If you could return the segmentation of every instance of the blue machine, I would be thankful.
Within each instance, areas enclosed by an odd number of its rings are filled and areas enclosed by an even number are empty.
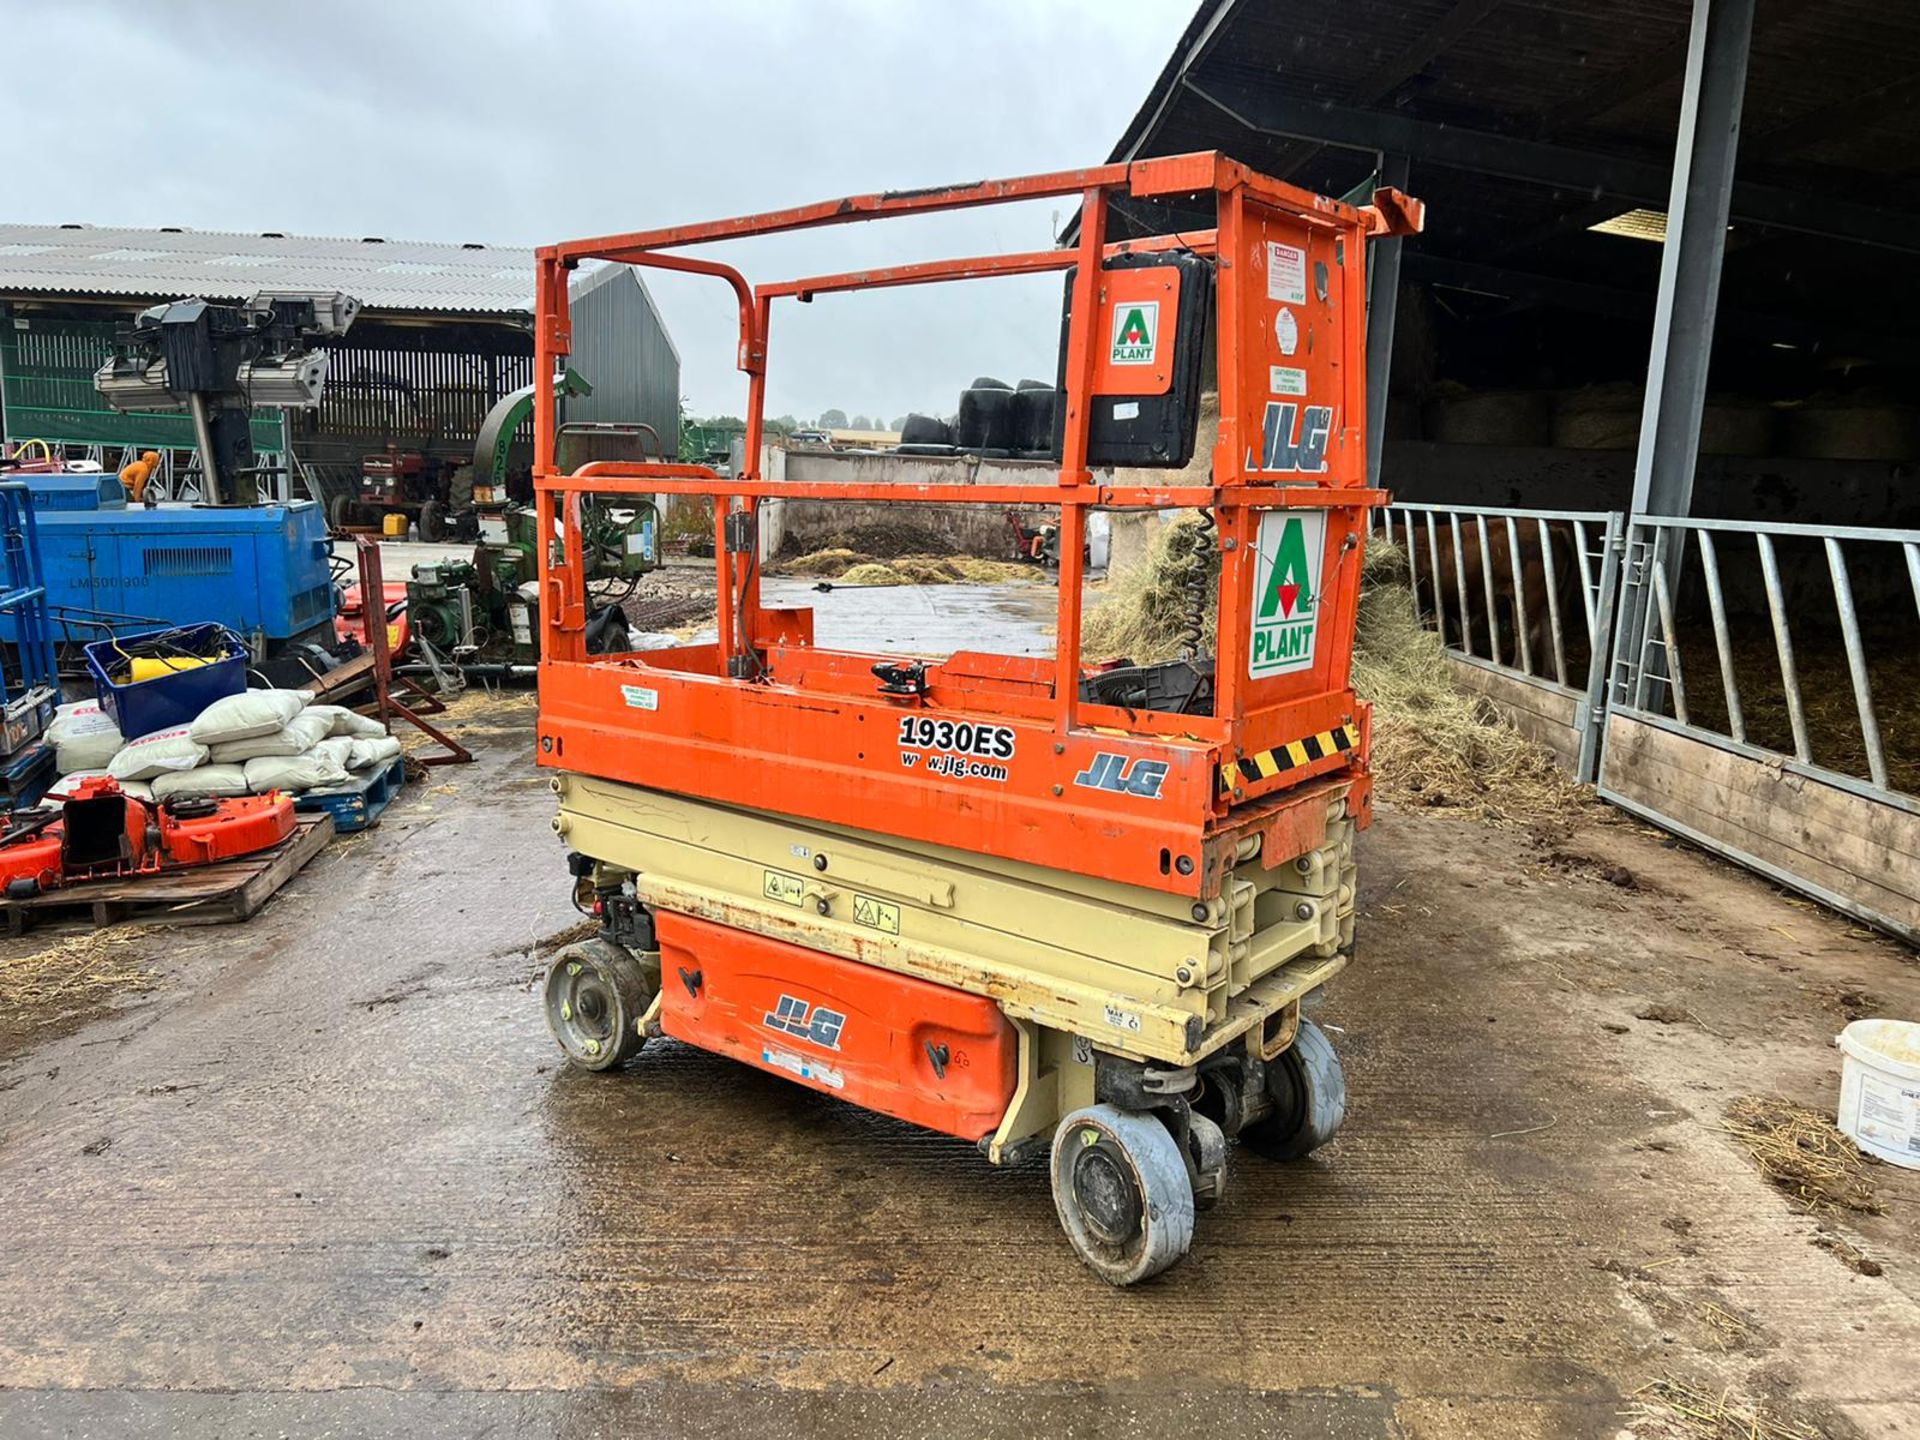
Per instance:
[[[133,632],[168,624],[220,623],[242,635],[260,656],[300,640],[332,644],[335,595],[330,569],[331,548],[322,510],[312,501],[242,507],[127,506],[117,478],[110,475],[111,497],[96,474],[23,475],[35,501],[40,559],[55,638],[62,643],[98,640],[106,629]],[[0,614],[0,639],[17,644],[17,627],[11,614]],[[94,499],[92,508],[78,508],[84,496]]]
[[[0,661],[0,810],[33,805],[54,775],[54,752],[40,739],[52,717],[59,693],[46,595],[40,566],[35,509],[30,489],[17,482],[0,483],[0,615],[17,639],[10,653]]]

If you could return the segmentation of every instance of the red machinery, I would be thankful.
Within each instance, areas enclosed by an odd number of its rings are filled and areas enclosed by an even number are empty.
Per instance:
[[[552,769],[572,872],[596,895],[603,935],[557,956],[545,987],[549,1023],[574,1064],[607,1070],[664,1032],[842,1098],[975,1141],[994,1164],[1050,1147],[1058,1215],[1080,1257],[1115,1284],[1156,1274],[1188,1248],[1195,1212],[1221,1195],[1229,1138],[1277,1158],[1300,1157],[1332,1136],[1344,1112],[1344,1081],[1326,1034],[1301,1015],[1299,1002],[1347,964],[1354,938],[1353,832],[1369,821],[1368,708],[1350,688],[1353,635],[1367,507],[1385,502],[1365,474],[1365,250],[1368,237],[1419,230],[1422,207],[1391,189],[1363,208],[1312,195],[1209,152],[964,186],[858,196],[769,214],[549,246],[538,251],[535,376],[554,375],[570,347],[567,272],[591,259],[720,278],[739,304],[738,364],[750,380],[744,471],[729,477],[703,465],[599,461],[558,469],[553,404],[535,404],[535,477],[541,546],[539,763]],[[1051,271],[1068,273],[1059,472],[1024,483],[773,481],[759,473],[772,306],[840,292]],[[1051,657],[960,652],[939,660],[818,648],[810,610],[760,603],[758,510],[776,500],[969,503],[1058,509],[1058,649]],[[714,501],[718,640],[615,655],[588,652],[582,500],[667,493]],[[1087,515],[1098,509],[1197,509],[1208,521],[1198,609],[1217,616],[1217,648],[1163,664],[1091,668],[1080,656]],[[1073,248],[895,266],[763,285],[681,247],[788,230],[1060,196],[1081,202]],[[1109,202],[1128,199],[1213,208],[1213,227],[1109,245]],[[1220,424],[1206,483],[1143,483],[1140,468],[1184,469],[1192,457],[1205,348],[1216,345]]]
[[[0,892],[13,899],[94,879],[150,873],[212,863],[274,847],[292,835],[296,824],[292,798],[281,794],[154,803],[128,796],[112,778],[86,780],[62,805],[14,814],[0,841]]]

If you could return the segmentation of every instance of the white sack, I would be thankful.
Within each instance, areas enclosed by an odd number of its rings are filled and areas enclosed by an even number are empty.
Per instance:
[[[320,745],[302,755],[286,757],[268,756],[252,758],[245,763],[244,771],[248,788],[254,795],[272,792],[299,793],[313,788],[344,784],[349,777],[337,757],[326,745]]]
[[[104,711],[96,698],[58,706],[44,738],[56,747],[56,769],[64,775],[82,771],[103,770],[126,742],[113,718]]]
[[[311,692],[296,690],[261,689],[246,691],[217,700],[204,709],[191,725],[192,738],[210,747],[276,733],[303,710],[312,699]]]
[[[401,754],[403,748],[399,738],[383,735],[376,738],[354,739],[348,761],[348,768],[357,771],[385,765]]]
[[[330,737],[369,738],[383,736],[387,733],[384,725],[375,717],[365,716],[345,707],[328,705],[312,705],[303,713],[325,713],[331,721]]]
[[[303,755],[328,734],[331,724],[329,717],[304,708],[283,725],[271,732],[213,745],[210,758],[217,764],[239,764],[251,759],[266,756],[285,757]]]
[[[244,796],[248,793],[247,775],[242,766],[230,764],[207,764],[191,770],[169,772],[153,781],[153,798],[157,801],[179,798],[224,797]]]
[[[182,725],[155,732],[128,743],[112,759],[107,767],[109,774],[118,781],[150,781],[161,775],[177,771],[190,770],[204,763],[208,757],[208,747],[191,740],[188,726]]]

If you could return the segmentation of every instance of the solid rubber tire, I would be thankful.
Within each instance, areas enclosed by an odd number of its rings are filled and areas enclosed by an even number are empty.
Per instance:
[[[1050,1167],[1056,1210],[1069,1240],[1084,1263],[1112,1285],[1133,1285],[1165,1270],[1187,1253],[1192,1241],[1195,1211],[1194,1196],[1177,1140],[1153,1115],[1127,1112],[1105,1103],[1072,1112],[1057,1127],[1053,1140]],[[1138,1207],[1137,1232],[1122,1244],[1102,1244],[1075,1194],[1075,1170],[1081,1151],[1095,1146],[1117,1160],[1135,1188]]]
[[[1257,1153],[1275,1160],[1300,1159],[1329,1142],[1343,1125],[1346,1103],[1344,1072],[1330,1039],[1316,1023],[1302,1018],[1292,1046],[1268,1065],[1267,1088],[1277,1105],[1276,1113],[1240,1131],[1241,1142]]]
[[[638,1054],[645,1042],[636,1025],[652,1001],[653,988],[640,964],[624,947],[596,937],[567,946],[552,958],[543,987],[543,1008],[550,1031],[572,1065],[588,1071],[603,1072],[621,1066]],[[579,1009],[585,1000],[600,1007],[605,1020],[585,1018]],[[573,1014],[562,1007],[574,1006]]]

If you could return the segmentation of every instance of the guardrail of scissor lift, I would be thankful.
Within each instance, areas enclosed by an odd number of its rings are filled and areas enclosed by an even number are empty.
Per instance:
[[[1603,697],[1612,638],[1624,517],[1620,513],[1397,502],[1373,514],[1371,535],[1403,549],[1421,621],[1437,633],[1446,649],[1461,660],[1575,698],[1579,748],[1575,771],[1582,781],[1595,778],[1603,725]],[[1535,566],[1538,583],[1530,597],[1526,577]]]
[[[1884,673],[1909,673],[1917,650],[1904,621],[1920,622],[1920,530],[1821,526],[1690,518],[1637,517],[1628,529],[1622,574],[1620,642],[1611,671],[1610,709],[1919,814],[1920,741],[1909,731],[1896,737],[1891,757],[1874,696],[1874,658]],[[1743,597],[1728,595],[1729,566],[1757,566],[1787,718],[1787,733],[1772,739],[1752,733],[1736,666],[1736,644],[1729,618]],[[1819,630],[1825,640],[1837,629],[1860,747],[1858,765],[1835,753],[1854,738],[1833,728],[1834,714],[1817,730],[1802,682],[1803,656],[1796,653],[1796,628],[1803,646]],[[1682,584],[1695,563],[1705,590],[1719,694],[1700,688],[1698,652],[1676,621]],[[1859,573],[1870,574],[1881,631],[1876,636],[1863,629],[1854,580]],[[1783,583],[1782,540],[1800,545],[1802,565]],[[1806,603],[1807,591],[1826,588],[1830,605]],[[1832,652],[1819,647],[1803,653],[1824,658]],[[1875,656],[1876,644],[1899,647]]]

